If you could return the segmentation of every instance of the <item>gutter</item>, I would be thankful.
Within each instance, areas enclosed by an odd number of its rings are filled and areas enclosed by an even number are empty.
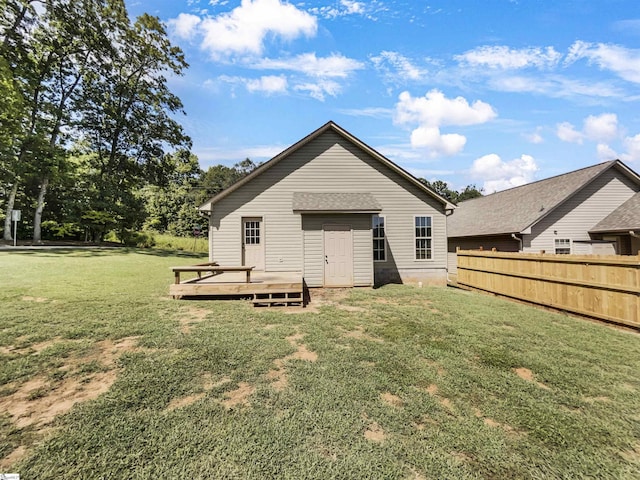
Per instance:
[[[518,241],[519,243],[519,251],[522,252],[523,250],[523,239],[519,237],[514,233],[512,233],[511,236],[513,239]]]

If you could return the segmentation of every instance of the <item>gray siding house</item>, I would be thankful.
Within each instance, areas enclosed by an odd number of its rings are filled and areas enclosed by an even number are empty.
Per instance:
[[[448,223],[448,240],[451,272],[455,267],[455,251],[457,247],[464,249],[496,249],[500,251],[561,253],[572,254],[638,254],[636,234],[640,234],[640,213],[637,208],[640,201],[637,194],[640,190],[640,176],[619,160],[614,160],[460,203]]]
[[[401,168],[334,123],[328,122],[201,206],[200,210],[209,217],[209,258],[223,265],[244,265],[268,272],[300,272],[309,287],[334,287],[369,286],[395,282],[445,283],[446,279],[447,255],[447,216],[455,207]]]

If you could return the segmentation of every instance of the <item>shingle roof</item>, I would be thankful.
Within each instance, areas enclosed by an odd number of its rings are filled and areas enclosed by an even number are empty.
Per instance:
[[[604,172],[616,165],[628,170],[626,166],[617,160],[613,160],[521,186],[499,192],[460,203],[454,212],[448,219],[448,237],[460,237],[482,235],[497,235],[523,232],[541,219],[583,187]]]
[[[640,191],[628,200],[592,228],[589,232],[615,232],[635,230],[640,230]]]
[[[382,208],[374,196],[370,193],[322,193],[300,192],[293,192],[293,211],[316,212],[379,212]]]

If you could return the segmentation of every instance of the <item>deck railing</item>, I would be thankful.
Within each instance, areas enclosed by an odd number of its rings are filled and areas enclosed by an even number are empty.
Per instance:
[[[457,283],[461,286],[485,291],[579,314],[640,328],[640,256],[559,255],[542,253],[536,254],[473,250],[457,250]]]

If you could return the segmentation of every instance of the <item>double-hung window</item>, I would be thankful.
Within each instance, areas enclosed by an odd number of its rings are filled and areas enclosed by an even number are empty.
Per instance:
[[[386,247],[385,224],[385,217],[376,215],[372,217],[373,248],[373,260],[381,262],[386,261]]]
[[[571,240],[569,239],[555,239],[554,245],[555,249],[555,254],[571,254]]]
[[[432,216],[415,216],[415,260],[427,260],[432,258]]]

